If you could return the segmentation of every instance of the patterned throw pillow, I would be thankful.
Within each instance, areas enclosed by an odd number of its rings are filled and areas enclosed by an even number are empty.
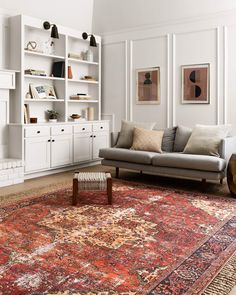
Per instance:
[[[120,133],[116,146],[118,148],[128,148],[128,150],[131,146],[133,141],[133,132],[135,127],[139,127],[151,130],[155,125],[157,123],[143,122],[144,123],[138,122],[131,122],[123,120],[122,119],[122,124]]]
[[[160,131],[148,130],[141,128],[134,128],[133,139],[133,143],[131,149],[134,150],[148,151],[153,152],[162,153],[161,147],[162,145],[162,140],[164,132],[165,131]]]

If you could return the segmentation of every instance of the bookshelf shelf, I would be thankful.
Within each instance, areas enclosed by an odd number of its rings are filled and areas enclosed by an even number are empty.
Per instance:
[[[35,79],[50,80],[65,81],[65,78],[53,77],[49,76],[45,76],[29,75],[24,75],[25,78],[30,79]]]
[[[100,64],[97,62],[92,62],[84,60],[77,59],[73,58],[68,58],[68,62],[78,63],[92,65],[98,66]]]
[[[99,84],[99,82],[97,81],[86,80],[78,79],[68,79],[68,82],[81,83],[95,84]]]
[[[32,103],[43,102],[47,103],[45,102],[57,102],[55,103],[65,102],[65,100],[63,99],[37,99],[33,98],[35,99],[24,99],[24,102],[27,103]]]
[[[100,101],[96,100],[68,100],[69,103],[97,103]]]
[[[47,54],[39,52],[32,51],[28,50],[24,50],[25,55],[34,56],[38,56],[55,59],[59,59],[64,60],[65,58],[65,57],[57,55]]]

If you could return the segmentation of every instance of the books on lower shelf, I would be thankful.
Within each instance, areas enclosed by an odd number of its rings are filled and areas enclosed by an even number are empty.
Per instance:
[[[76,95],[71,95],[70,98],[72,100],[91,100],[91,96],[84,94],[78,94]]]
[[[46,72],[43,70],[26,69],[25,71],[25,75],[29,75],[40,76],[46,76]]]
[[[24,104],[24,124],[26,124],[30,123],[30,118],[29,105],[28,104]]]

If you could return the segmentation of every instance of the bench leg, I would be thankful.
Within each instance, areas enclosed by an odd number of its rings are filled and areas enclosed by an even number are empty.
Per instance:
[[[112,178],[110,177],[108,178],[107,179],[107,189],[108,203],[110,206],[112,203]]]
[[[79,179],[75,178],[73,180],[73,190],[72,201],[72,205],[75,205],[73,206],[77,205],[78,189],[78,180]]]
[[[116,178],[119,178],[119,167],[116,167]]]

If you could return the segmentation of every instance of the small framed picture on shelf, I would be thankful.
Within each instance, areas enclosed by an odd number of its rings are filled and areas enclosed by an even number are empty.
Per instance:
[[[53,86],[52,85],[48,85],[36,84],[30,83],[29,88],[30,88],[30,92],[33,99],[57,99],[56,93]]]

